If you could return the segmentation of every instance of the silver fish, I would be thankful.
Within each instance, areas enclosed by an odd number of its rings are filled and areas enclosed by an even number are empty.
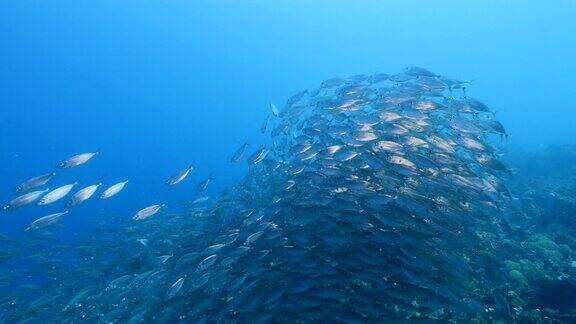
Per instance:
[[[373,149],[375,152],[379,152],[383,151],[396,153],[397,154],[401,154],[403,146],[401,144],[391,141],[379,141],[374,144]]]
[[[183,277],[181,278],[180,278],[175,282],[172,285],[168,290],[167,293],[167,298],[170,299],[176,296],[181,289],[183,285],[185,278]]]
[[[191,204],[199,204],[207,201],[211,198],[208,196],[204,196],[200,197],[192,201]]]
[[[471,137],[462,137],[460,143],[465,147],[471,150],[481,152],[485,151],[487,149],[486,146],[477,140]]]
[[[392,122],[402,118],[398,113],[390,111],[384,111],[379,114],[379,115],[380,120],[383,121],[388,122]]]
[[[221,244],[215,244],[207,247],[202,253],[202,255],[211,255],[217,253],[223,248],[225,247],[225,244],[219,243]]]
[[[49,192],[39,201],[38,205],[47,205],[55,202],[61,199],[67,195],[73,188],[77,183],[77,182],[74,183],[62,186],[53,190]]]
[[[102,199],[107,199],[112,197],[116,195],[121,191],[123,190],[126,185],[129,181],[128,180],[126,181],[117,183],[111,186],[104,191],[100,197]]]
[[[262,134],[266,133],[268,126],[269,121],[270,119],[270,115],[267,115],[263,122],[262,122],[260,130]]]
[[[207,257],[200,262],[198,266],[197,271],[200,272],[205,270],[211,266],[217,261],[218,257],[216,254],[215,254]]]
[[[57,213],[48,215],[35,220],[30,225],[26,230],[27,231],[33,230],[37,230],[51,225],[59,221],[62,217],[68,213],[68,211],[64,211],[66,212]]]
[[[137,212],[133,218],[135,220],[143,220],[152,216],[159,212],[160,210],[164,205],[157,204],[145,208]]]
[[[419,77],[419,76],[432,77],[436,77],[436,74],[426,69],[419,67],[407,67],[402,71],[407,75]]]
[[[419,85],[423,86],[426,90],[430,91],[435,90],[443,90],[447,88],[448,86],[436,77],[420,76],[419,76],[416,81],[418,85]]]
[[[332,155],[336,153],[342,149],[342,145],[333,145],[326,147],[325,151],[327,155]]]
[[[419,146],[428,147],[428,143],[425,141],[417,137],[411,136],[406,136],[405,139],[404,143],[409,146],[417,147]]]
[[[355,124],[363,126],[374,126],[380,123],[380,118],[379,116],[375,114],[370,114],[372,115],[361,115],[352,117],[351,119]]]
[[[249,144],[246,142],[245,142],[238,148],[232,157],[231,156],[230,162],[234,163],[239,162],[242,158],[245,152],[245,151]]]
[[[492,133],[503,135],[508,135],[502,124],[499,121],[495,120],[487,120],[483,122],[482,126],[483,126],[485,131]]]
[[[137,242],[138,242],[144,246],[148,246],[149,242],[149,240],[147,239],[138,239]]]
[[[414,76],[406,74],[407,73],[401,73],[397,74],[389,76],[389,80],[393,81],[394,82],[405,82],[410,80],[414,78]]]
[[[214,177],[210,176],[208,178],[202,181],[197,185],[196,190],[198,192],[202,192],[206,190],[208,186],[211,182],[214,179],[212,178]]]
[[[173,255],[163,255],[158,257],[158,263],[162,264],[163,263],[164,263],[173,257],[171,256]]]
[[[270,107],[271,111],[275,117],[279,117],[280,115],[280,113],[277,107],[272,103],[270,103]]]
[[[482,131],[481,130],[473,121],[461,118],[455,118],[450,121],[450,127],[455,130],[464,133],[473,133],[471,134],[479,133]]]
[[[297,155],[296,158],[300,160],[301,161],[305,161],[310,160],[317,156],[318,152],[315,150],[313,150],[311,149]]]
[[[251,165],[257,164],[261,162],[265,159],[269,152],[269,150],[264,147],[262,147],[250,156],[248,160],[248,163]]]
[[[292,180],[288,180],[285,186],[284,187],[285,190],[289,190],[295,186],[296,182]]]
[[[416,165],[414,163],[407,159],[403,157],[395,155],[393,155],[389,157],[388,161],[391,163],[395,164],[411,169],[415,169],[416,167]]]
[[[57,166],[60,168],[72,168],[86,163],[99,153],[99,151],[95,151],[97,152],[91,152],[79,154],[71,157],[62,162]]]
[[[297,93],[291,97],[287,100],[287,105],[291,106],[292,105],[300,101],[308,91],[307,90],[303,90],[303,91]]]
[[[192,166],[180,171],[165,181],[166,184],[171,186],[176,185],[185,180],[188,175],[194,170],[194,169],[195,168]]]
[[[485,104],[484,103],[474,99],[470,98],[467,99],[463,101],[464,112],[489,112],[491,111],[489,107]]]
[[[57,173],[53,172],[51,173],[46,174],[36,177],[32,178],[26,181],[19,185],[16,189],[17,192],[24,192],[43,186],[51,180],[56,174]]]
[[[452,143],[452,142],[435,135],[428,136],[427,142],[433,145],[437,148],[447,153],[454,154],[455,150],[453,146],[456,143]]]
[[[48,189],[44,190],[27,193],[12,200],[3,207],[3,211],[13,210],[23,206],[27,205],[36,201],[37,200],[47,192],[50,190]]]
[[[426,111],[436,109],[439,107],[439,104],[431,100],[421,100],[417,102],[416,102],[414,106],[415,109],[422,111]]]
[[[297,144],[291,147],[290,149],[290,153],[294,154],[298,154],[303,153],[312,148],[312,144],[309,142],[305,142],[303,143]]]
[[[343,162],[349,161],[353,159],[359,155],[361,153],[351,150],[342,150],[334,154],[334,159],[338,161]]]
[[[247,245],[249,245],[259,239],[264,233],[263,231],[259,231],[255,233],[254,233],[247,238],[244,244]]]
[[[81,203],[87,200],[93,196],[93,195],[101,185],[101,183],[98,184],[89,186],[82,189],[75,193],[66,204],[68,206],[73,206]]]
[[[367,131],[360,131],[354,133],[354,139],[361,142],[367,142],[372,141],[377,139],[378,137],[375,133]]]

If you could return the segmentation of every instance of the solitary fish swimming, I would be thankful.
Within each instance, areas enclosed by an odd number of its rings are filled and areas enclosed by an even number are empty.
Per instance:
[[[249,144],[246,142],[240,146],[236,151],[233,156],[232,156],[230,161],[233,163],[239,162],[242,158],[246,149]]]
[[[57,166],[60,168],[72,168],[86,163],[90,160],[96,155],[99,154],[99,151],[95,151],[97,152],[92,152],[79,154],[71,157],[62,162]]]
[[[17,193],[18,192],[24,192],[43,186],[48,182],[51,181],[49,180],[57,174],[53,172],[51,173],[46,174],[36,177],[32,178],[24,182],[16,188]]]
[[[270,103],[270,108],[272,112],[275,117],[279,117],[280,113],[277,107],[272,103]]]
[[[66,206],[73,206],[83,202],[87,200],[93,196],[93,195],[101,185],[101,183],[98,184],[89,186],[82,189],[75,193],[70,199],[67,203]]]
[[[35,220],[31,223],[29,227],[24,230],[28,231],[33,230],[37,230],[51,225],[59,221],[62,217],[68,213],[68,211],[64,211],[66,212],[57,213],[48,215]]]
[[[266,133],[268,126],[269,121],[270,119],[270,115],[267,115],[265,119],[264,120],[261,125],[261,129],[260,129],[262,134]]]
[[[102,199],[106,199],[110,198],[114,196],[124,189],[125,185],[130,181],[126,181],[117,183],[111,186],[104,191],[100,197]]]
[[[61,199],[67,195],[73,188],[77,183],[76,181],[75,183],[62,186],[53,190],[49,192],[39,201],[38,205],[47,205],[55,202]]]
[[[177,184],[181,182],[193,171],[194,168],[195,167],[191,166],[186,169],[180,171],[165,181],[166,184],[172,186]]]
[[[47,192],[49,191],[49,189],[45,189],[47,190],[36,191],[28,193],[13,199],[3,207],[3,211],[13,210],[18,208],[29,204],[34,202]]]
[[[137,212],[133,218],[135,220],[142,220],[150,217],[154,215],[160,211],[160,209],[165,205],[161,204],[163,205],[156,204],[145,208]]]

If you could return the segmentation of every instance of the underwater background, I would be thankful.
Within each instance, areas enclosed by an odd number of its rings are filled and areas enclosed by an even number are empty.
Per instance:
[[[432,4],[417,1],[7,1],[0,4],[0,200],[3,205],[18,196],[14,189],[27,179],[56,170],[57,176],[44,188],[53,188],[78,181],[77,189],[102,182],[101,190],[115,183],[130,180],[118,197],[104,201],[95,196],[70,210],[58,223],[37,231],[24,231],[37,218],[65,210],[62,201],[43,207],[35,204],[0,214],[0,321],[5,322],[117,322],[184,321],[231,322],[316,321],[331,320],[333,299],[350,317],[340,316],[342,322],[430,319],[457,321],[470,317],[480,322],[576,322],[576,238],[574,218],[576,214],[576,138],[573,88],[576,80],[575,1],[436,1]],[[260,170],[261,163],[231,163],[230,158],[243,143],[249,143],[244,160],[261,147],[268,147],[277,161],[288,163],[276,141],[259,132],[273,102],[282,111],[290,97],[301,90],[314,89],[333,77],[400,73],[410,66],[420,66],[440,75],[467,81],[465,95],[458,91],[458,98],[474,97],[487,105],[507,131],[490,140],[497,150],[490,153],[505,163],[508,171],[497,175],[509,189],[492,217],[507,220],[490,232],[515,256],[493,253],[495,275],[481,278],[502,296],[491,301],[489,292],[475,293],[474,307],[455,307],[447,295],[425,310],[413,305],[413,295],[426,301],[428,295],[405,288],[398,307],[384,312],[354,311],[353,298],[393,303],[368,294],[361,298],[344,284],[336,290],[342,295],[326,297],[321,288],[299,290],[290,286],[274,297],[281,301],[289,293],[326,298],[311,307],[310,315],[300,311],[301,304],[275,313],[271,305],[252,305],[249,312],[227,310],[221,305],[194,310],[197,299],[223,301],[245,293],[248,282],[255,287],[249,299],[270,299],[269,284],[278,278],[265,276],[272,264],[289,266],[320,257],[306,249],[289,257],[269,247],[267,256],[253,256],[227,274],[226,286],[237,287],[224,294],[220,288],[187,287],[202,270],[203,248],[214,245],[217,237],[252,224],[234,223],[247,212],[275,215],[269,207],[258,209],[268,188],[279,188],[274,172]],[[88,164],[67,170],[55,168],[59,163],[76,154],[99,151]],[[166,273],[145,290],[129,278],[160,268]],[[165,203],[160,214],[136,224],[132,217],[144,207]],[[195,170],[177,186],[165,185],[166,180],[191,164]],[[163,244],[143,252],[133,245],[140,238]],[[143,291],[149,297],[147,303],[118,301]],[[300,228],[303,237],[314,239],[320,234],[313,226]],[[345,235],[336,238],[356,247],[363,239]],[[105,288],[118,277],[122,293]],[[395,244],[365,240],[393,252]],[[354,265],[341,262],[349,274],[364,262]],[[402,172],[397,178],[402,182],[417,175]],[[273,224],[286,228],[291,221],[276,219]],[[473,254],[485,248],[473,247],[458,256]],[[403,267],[399,260],[376,267]],[[206,190],[198,190],[199,182],[211,178]],[[298,234],[286,230],[287,246]],[[80,275],[100,264],[102,272]],[[254,280],[235,281],[251,271]],[[182,256],[195,251],[199,256],[182,261]],[[458,224],[474,232],[474,225],[464,221]],[[282,138],[296,137],[293,132],[283,132]],[[209,197],[208,202],[191,202],[200,197]],[[298,215],[300,209],[291,207],[289,214]],[[339,213],[338,206],[331,208],[330,214]],[[270,129],[282,123],[272,120]]]

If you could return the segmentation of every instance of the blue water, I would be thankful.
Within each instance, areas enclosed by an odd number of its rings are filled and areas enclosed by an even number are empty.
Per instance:
[[[510,133],[509,147],[537,148],[552,144],[570,144],[576,142],[573,87],[576,82],[576,41],[572,34],[576,27],[576,1],[559,0],[550,5],[541,1],[364,1],[119,1],[105,0],[56,2],[36,1],[3,1],[0,7],[0,202],[11,200],[15,186],[28,178],[50,171],[57,163],[73,154],[100,149],[103,154],[83,167],[59,173],[51,188],[78,180],[81,186],[101,182],[106,186],[129,178],[131,182],[121,196],[106,202],[91,200],[75,209],[73,215],[62,220],[61,235],[82,234],[88,219],[103,218],[111,214],[131,216],[141,208],[156,203],[170,203],[169,209],[178,210],[178,201],[196,198],[195,184],[212,174],[215,178],[207,193],[213,197],[242,178],[248,168],[245,164],[230,165],[230,156],[241,143],[249,141],[252,149],[269,141],[258,133],[271,101],[281,106],[292,93],[315,86],[329,77],[378,72],[397,72],[410,64],[474,82],[470,94],[489,104]],[[0,233],[16,237],[24,236],[23,229],[34,219],[62,209],[60,204],[48,207],[31,207],[0,215]],[[178,187],[167,187],[162,183],[169,175],[191,164],[197,167],[191,178]]]

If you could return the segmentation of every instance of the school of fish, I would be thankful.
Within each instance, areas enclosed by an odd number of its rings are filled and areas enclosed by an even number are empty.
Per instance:
[[[230,157],[231,164],[246,159],[250,169],[241,183],[227,189],[209,205],[202,205],[209,197],[199,197],[180,213],[160,213],[166,204],[160,201],[127,217],[118,217],[98,223],[84,242],[72,246],[55,242],[46,247],[43,239],[29,243],[37,253],[31,257],[44,266],[42,274],[32,274],[44,278],[35,298],[24,292],[0,299],[1,320],[9,323],[45,319],[58,322],[142,323],[147,322],[242,323],[294,322],[361,323],[401,320],[484,321],[506,315],[492,296],[498,296],[506,280],[501,274],[500,257],[507,253],[500,243],[509,230],[504,215],[511,198],[505,182],[511,171],[502,160],[496,144],[509,135],[487,105],[468,96],[469,82],[442,76],[420,67],[409,67],[397,74],[378,73],[325,80],[317,89],[298,92],[281,108],[272,104],[259,131],[271,137],[254,146],[244,142]],[[4,205],[7,211],[36,202],[40,205],[51,204],[67,196],[78,183],[67,184],[50,191],[42,189],[56,174],[50,173],[25,181],[17,190],[25,193]],[[69,198],[66,210],[37,219],[26,229],[32,233],[52,225],[73,211],[68,210],[94,196],[102,184],[98,183],[82,188]],[[96,156],[97,152],[76,155],[58,165],[62,169],[80,166]],[[194,170],[191,165],[166,180],[166,186],[178,185]],[[110,185],[99,198],[109,199],[123,190],[128,181]],[[197,194],[203,193],[214,178],[212,174],[196,186]]]

